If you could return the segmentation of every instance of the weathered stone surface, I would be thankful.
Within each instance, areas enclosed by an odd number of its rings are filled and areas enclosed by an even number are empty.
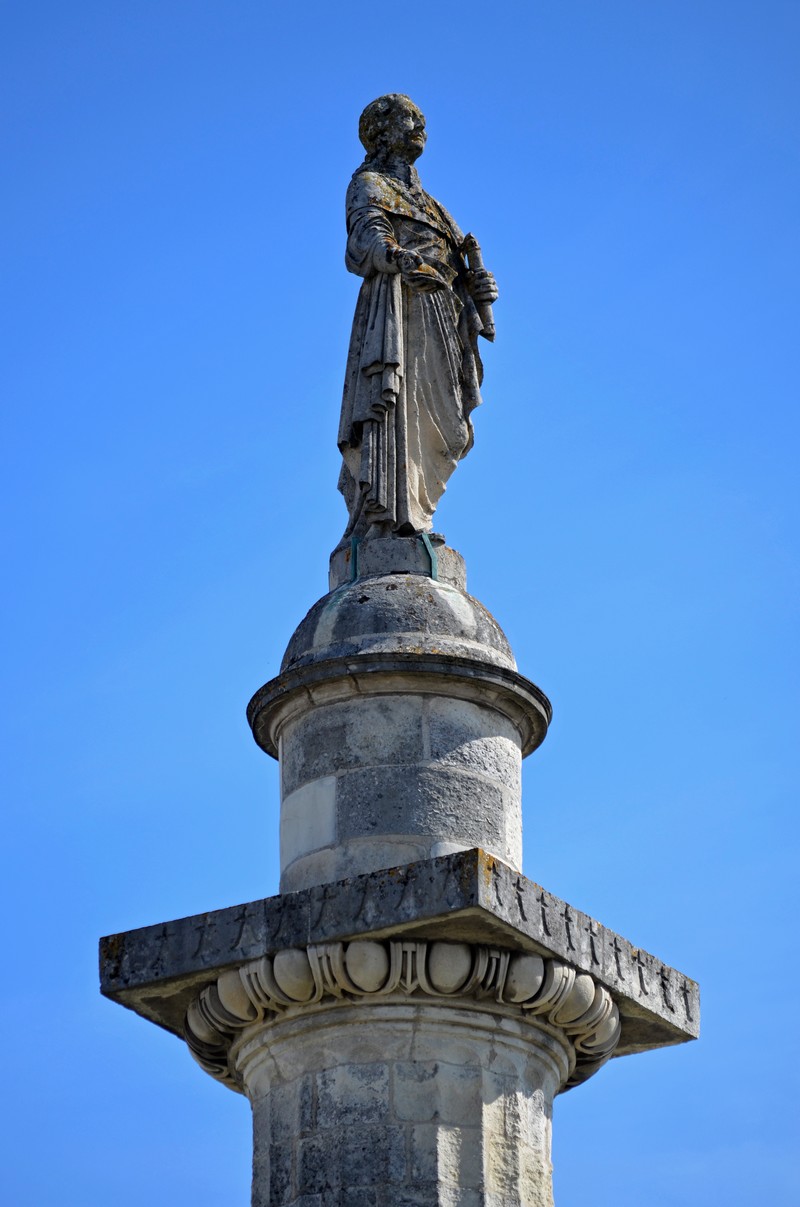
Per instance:
[[[286,726],[280,751],[281,789],[284,799],[311,780],[374,766],[398,766],[426,763],[463,769],[500,783],[516,794],[520,791],[520,734],[514,725],[498,711],[460,698],[456,702],[431,695],[394,694],[344,701],[348,706],[322,705]]]
[[[248,715],[256,741],[267,753],[277,758],[282,731],[286,725],[304,716],[313,708],[352,700],[357,694],[366,697],[396,694],[436,695],[448,699],[465,700],[496,711],[511,721],[518,733],[523,757],[535,750],[545,738],[550,718],[550,703],[536,686],[516,672],[476,660],[437,654],[391,654],[379,653],[333,659],[302,666],[284,673],[264,686],[251,700]]]
[[[448,767],[407,765],[393,768],[368,768],[344,774],[337,780],[337,834],[344,840],[371,834],[380,837],[387,835],[424,835],[432,841],[457,840],[466,850],[479,844],[519,867],[521,853],[517,839],[519,828],[515,823],[511,843],[507,840],[506,809],[512,815],[519,812],[518,797],[486,778]]]
[[[448,583],[413,574],[390,574],[341,586],[318,601],[299,625],[288,646],[280,669],[286,671],[306,664],[368,653],[450,654],[456,657],[488,662],[514,670],[516,666],[508,641],[498,623],[478,600]]]
[[[331,851],[336,844],[337,830],[337,780],[334,775],[321,777],[303,785],[281,801],[280,846],[282,876],[299,861],[318,851]],[[312,873],[309,883],[324,883],[325,877],[318,882]]]
[[[432,697],[427,700],[425,718],[430,761],[434,764],[462,769],[504,785],[516,796],[521,793],[519,746],[519,734],[512,722],[496,710],[461,700],[454,709],[449,701]]]
[[[622,1033],[616,1056],[694,1039],[699,1031],[699,990],[695,982],[483,852],[472,850],[184,919],[106,937],[101,943],[101,990],[107,995],[180,1036],[188,1004],[223,971],[284,949],[353,938],[377,938],[388,934],[479,943],[496,943],[532,954],[558,957],[576,970],[587,973],[611,992],[620,1012]]]
[[[385,535],[376,539],[366,539],[336,550],[330,557],[329,585],[331,590],[355,581],[377,576],[404,574],[414,574],[442,582],[466,592],[466,569],[464,560],[458,552],[446,546],[442,537],[430,534],[425,542],[420,535],[408,537]]]
[[[421,763],[426,759],[425,697],[397,693],[359,700],[357,707],[336,705],[320,706],[287,726],[288,733],[281,747],[281,790],[286,797],[304,784],[323,776],[380,765],[385,766]]]
[[[482,847],[514,867],[521,868],[521,738],[518,730],[500,711],[462,699],[398,693],[368,696],[351,688],[350,693],[336,703],[321,705],[287,721],[280,730],[281,794],[281,891],[295,891],[310,885],[433,856],[444,848],[450,850]]]
[[[552,1203],[550,1153],[552,1100],[569,1071],[571,1056],[558,1034],[477,1007],[462,1011],[438,1004],[413,1007],[388,1002],[378,1007],[340,1006],[312,1018],[286,1017],[267,1031],[252,1028],[243,1038],[235,1056],[236,1067],[253,1107],[257,1207],[297,1207],[317,1195],[320,1206],[372,1203],[387,1207],[407,1204],[549,1207]]]

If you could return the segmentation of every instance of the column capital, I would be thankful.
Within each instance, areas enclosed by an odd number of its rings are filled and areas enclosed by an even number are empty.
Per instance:
[[[355,1003],[436,1003],[477,1009],[556,1029],[570,1049],[570,1070],[560,1089],[573,1088],[597,1071],[613,1054],[621,1034],[619,1011],[610,993],[591,976],[559,960],[496,946],[458,942],[389,938],[317,944],[284,949],[222,974],[188,1005],[184,1034],[191,1053],[205,1071],[234,1089],[242,1090],[242,1082],[230,1057],[231,1049],[245,1031],[274,1024],[278,1020]]]

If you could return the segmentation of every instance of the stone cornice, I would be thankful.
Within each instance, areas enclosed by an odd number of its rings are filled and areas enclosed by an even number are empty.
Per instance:
[[[384,936],[452,940],[507,947],[563,961],[610,990],[621,1012],[622,1035],[615,1056],[692,1040],[699,1032],[699,991],[696,982],[482,851],[474,849],[421,862],[114,935],[101,940],[101,987],[104,994],[180,1036],[188,1004],[222,973],[287,948]]]
[[[373,653],[369,652],[312,663],[289,669],[263,686],[249,702],[247,715],[257,744],[271,756],[278,758],[278,735],[282,725],[311,708],[366,694],[427,693],[471,700],[494,708],[508,717],[519,730],[523,757],[531,753],[544,740],[552,711],[549,701],[536,685],[515,670],[476,659],[423,652],[403,653]]]
[[[321,944],[283,950],[222,974],[192,1001],[187,1012],[184,1035],[191,1052],[205,1071],[236,1090],[242,1088],[227,1059],[234,1040],[251,1027],[274,1023],[282,1017],[333,1005],[392,1000],[469,1004],[478,1009],[487,1007],[557,1028],[574,1053],[574,1064],[564,1089],[582,1083],[611,1057],[621,1037],[619,1011],[609,992],[590,977],[559,960],[493,946],[392,938]]]

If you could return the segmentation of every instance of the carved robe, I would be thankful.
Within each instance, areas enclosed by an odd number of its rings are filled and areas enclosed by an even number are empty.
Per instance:
[[[409,168],[410,184],[365,167],[355,172],[347,193],[347,269],[364,278],[356,307],[346,371],[339,436],[343,462],[339,485],[347,503],[350,519],[342,542],[363,537],[373,523],[383,531],[404,535],[431,530],[433,515],[451,472],[473,444],[470,412],[479,404],[482,367],[476,344],[482,324],[466,285],[467,266],[459,249],[464,237],[446,210],[422,190],[415,168]],[[447,286],[429,294],[413,290],[392,267],[392,248],[416,251]]]

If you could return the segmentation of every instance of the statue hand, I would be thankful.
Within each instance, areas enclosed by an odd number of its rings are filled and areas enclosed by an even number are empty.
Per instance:
[[[416,292],[431,293],[448,287],[447,282],[441,278],[434,268],[424,263],[420,268],[409,274],[405,278],[407,282]]]
[[[499,293],[493,274],[485,269],[471,271],[468,275],[468,287],[473,300],[477,303],[486,303],[491,304],[497,300]]]
[[[411,274],[423,264],[422,257],[417,253],[397,247],[393,258],[398,270],[404,278]]]
[[[428,293],[446,287],[446,283],[432,267],[426,263],[418,253],[409,251],[400,251],[396,257],[396,262],[404,282],[416,292]]]

